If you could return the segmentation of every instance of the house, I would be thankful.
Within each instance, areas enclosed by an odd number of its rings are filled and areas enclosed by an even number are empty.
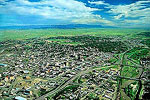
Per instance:
[[[30,72],[27,70],[22,71],[26,74],[28,74]]]
[[[0,67],[6,67],[8,65],[6,64],[0,64]]]
[[[25,98],[20,96],[18,96],[14,98],[16,99],[14,100],[28,100]]]
[[[6,84],[1,82],[0,83],[0,87],[4,86]]]
[[[29,76],[24,76],[23,79],[31,80],[30,79],[32,78]]]
[[[150,57],[146,57],[148,58],[143,58],[139,59],[141,60],[141,64],[146,65],[150,65]]]
[[[30,90],[25,90],[24,93],[26,95],[32,95],[32,91]]]
[[[8,76],[6,76],[4,80],[6,81],[4,82],[8,82],[9,80]]]
[[[15,79],[15,77],[13,75],[9,77],[10,81]]]
[[[30,72],[27,70],[24,70],[20,71],[21,73],[28,74]]]

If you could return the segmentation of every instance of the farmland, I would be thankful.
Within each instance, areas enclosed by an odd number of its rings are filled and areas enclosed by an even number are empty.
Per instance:
[[[103,28],[105,29],[101,29],[95,28],[97,29],[38,29],[22,30],[0,30],[0,41],[7,40],[16,40],[33,38],[44,37],[42,38],[50,37],[65,36],[69,36],[86,35],[103,36],[127,36],[128,34],[128,37],[135,37],[135,35],[140,33],[143,32],[144,32],[148,30],[140,29],[107,29]],[[136,36],[139,37],[139,36],[140,35]]]

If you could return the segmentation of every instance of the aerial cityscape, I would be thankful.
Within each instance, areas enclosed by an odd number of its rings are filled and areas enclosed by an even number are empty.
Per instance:
[[[150,100],[150,5],[150,0],[118,0],[118,3],[113,0],[52,0],[0,0],[0,76],[0,100]]]

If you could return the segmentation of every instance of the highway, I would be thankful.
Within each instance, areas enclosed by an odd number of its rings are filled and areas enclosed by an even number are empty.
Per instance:
[[[73,77],[68,80],[67,81],[63,83],[55,89],[44,95],[40,97],[39,97],[36,99],[34,100],[45,100],[43,99],[49,96],[51,96],[59,92],[65,88],[67,88],[65,87],[74,81],[72,80],[74,80],[78,77],[87,73],[93,70],[94,69],[101,69],[106,67],[104,66],[102,66],[98,68],[92,68],[94,67],[90,68],[86,69],[88,70],[81,71]],[[111,67],[110,65],[109,67]],[[107,66],[107,68],[108,68],[108,67]]]
[[[150,69],[147,67],[143,66],[139,64],[138,64],[128,57],[127,57],[126,53],[130,51],[131,50],[133,49],[130,49],[124,52],[122,58],[121,59],[120,68],[121,66],[120,71],[120,75],[117,77],[121,79],[125,79],[129,80],[127,81],[122,84],[120,80],[119,83],[117,90],[117,95],[115,100],[119,100],[119,97],[126,98],[126,100],[130,100],[130,99],[122,90],[122,88],[124,88],[135,81],[141,81],[140,75],[141,76],[145,67],[145,69]],[[134,78],[122,76],[121,74],[122,72],[122,68],[125,66],[133,67],[137,68],[139,72],[138,71],[139,74],[134,77]],[[125,59],[131,62],[133,65],[123,64],[124,59]],[[148,80],[147,82],[149,82]]]
[[[37,100],[45,100],[43,99],[49,96],[53,95],[64,89],[68,84],[72,83],[72,81],[76,79],[78,77],[82,75],[83,75],[91,70],[92,69],[88,69],[84,71],[82,71],[80,72],[73,77],[71,78],[66,82],[57,87],[55,90],[51,91],[48,93],[36,99]]]
[[[57,93],[62,90],[68,85],[74,81],[72,80],[74,80],[78,77],[85,74],[86,73],[92,70],[94,68],[89,68],[89,69],[82,71],[77,74],[73,77],[63,83],[55,89],[44,95],[34,100],[45,100],[43,99],[49,96],[51,96]],[[124,66],[123,62],[125,58],[126,59],[127,59],[126,54],[128,52],[134,48],[130,48],[132,49],[129,49],[123,53],[123,55],[121,59],[120,66],[120,77],[121,75],[122,69]],[[119,85],[117,91],[117,95],[116,100],[118,100],[119,96],[120,98],[121,83],[119,81]],[[128,78],[131,80],[136,80],[134,79]],[[105,67],[100,67],[100,69],[103,68]],[[124,78],[126,77],[121,77]],[[140,65],[139,67],[141,67]]]
[[[120,69],[119,73],[120,71],[119,75],[120,77],[122,72],[123,66],[124,68],[123,62],[126,56],[126,52],[127,54],[130,50],[134,49],[133,48],[129,49],[123,53],[120,63]],[[117,95],[115,100],[119,100],[121,93],[120,95],[121,85],[121,81],[119,81],[117,88],[117,94],[116,92]]]

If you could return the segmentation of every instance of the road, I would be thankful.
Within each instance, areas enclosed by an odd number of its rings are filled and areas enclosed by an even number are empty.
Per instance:
[[[45,100],[43,99],[49,96],[53,95],[64,89],[68,84],[72,83],[72,81],[76,79],[78,77],[82,75],[83,75],[91,70],[92,69],[88,69],[84,71],[82,71],[80,72],[66,82],[59,86],[54,90],[36,99],[37,100]]]
[[[120,77],[122,72],[123,66],[124,68],[123,62],[126,56],[126,53],[133,49],[132,47],[131,49],[129,49],[123,53],[120,64],[120,71],[119,75]],[[118,84],[117,91],[116,95],[117,93],[117,95],[115,100],[119,100],[120,96],[121,96],[120,92],[121,88],[121,82],[120,79]]]
[[[0,51],[0,54],[4,52],[4,49]]]
[[[86,73],[93,69],[94,68],[89,68],[89,69],[82,71],[77,74],[73,77],[63,83],[55,89],[44,95],[36,99],[37,100],[45,100],[43,99],[49,96],[51,96],[57,93],[62,90],[68,85],[74,81],[72,80],[74,80],[78,77],[85,74]],[[126,59],[127,59],[126,54],[128,52],[131,50],[133,50],[131,49],[133,48],[129,49],[123,53],[123,55],[121,59],[120,66],[121,67],[120,70],[120,77],[121,75],[122,69],[124,66],[123,62],[125,58]],[[120,92],[121,88],[121,83],[119,80],[119,84],[117,89],[117,93],[116,100],[119,100],[117,99],[121,96]],[[140,67],[143,67],[141,66],[137,65]],[[100,67],[103,68],[105,67]]]
[[[132,100],[124,93],[125,92],[121,89],[124,88],[135,81],[141,81],[140,77],[142,74],[144,70],[143,68],[147,68],[143,66],[139,64],[138,64],[131,59],[129,58],[125,55],[128,51],[133,50],[131,49],[123,53],[123,55],[121,61],[120,68],[121,66],[119,78],[121,79],[125,79],[129,80],[127,81],[126,82],[122,84],[120,80],[119,83],[117,90],[118,88],[117,93],[117,95],[116,100],[119,100],[119,97],[123,97],[121,98],[128,100]],[[124,77],[121,75],[122,69],[125,65],[126,65],[128,64],[123,64],[123,61],[124,59],[129,60],[133,65],[134,66],[127,65],[130,67],[136,67],[137,68],[139,72],[138,71],[138,75],[137,75],[133,78],[128,77]]]
[[[102,69],[106,67],[104,66],[97,68],[88,68],[87,70],[81,71],[73,77],[68,80],[67,82],[63,83],[54,90],[53,90],[46,94],[34,100],[45,100],[43,99],[49,96],[51,96],[57,93],[62,90],[68,85],[74,81],[72,80],[74,80],[78,77],[87,73],[93,70],[94,69]],[[110,65],[109,67],[111,67]],[[107,66],[107,68],[108,68],[108,67]]]

